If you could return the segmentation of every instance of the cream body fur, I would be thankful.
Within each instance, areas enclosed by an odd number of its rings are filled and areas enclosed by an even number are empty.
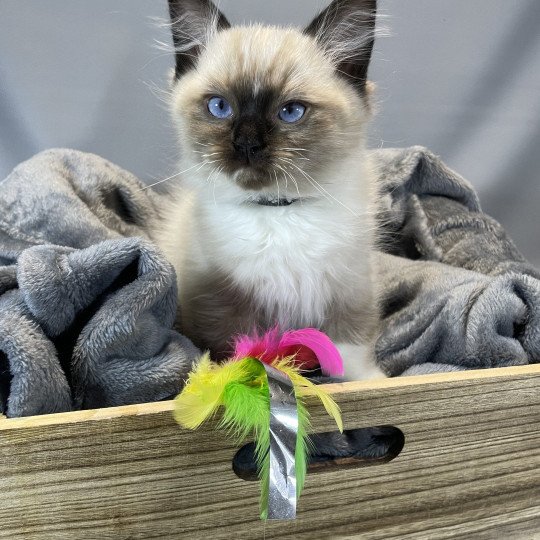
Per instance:
[[[372,209],[376,195],[376,182],[364,149],[364,132],[369,113],[366,99],[336,73],[335,66],[313,37],[293,29],[253,26],[224,29],[209,36],[195,66],[176,81],[172,96],[172,107],[181,149],[180,178],[154,237],[177,269],[182,331],[200,346],[209,348],[218,356],[226,354],[228,342],[235,333],[268,329],[277,324],[281,329],[309,327],[321,328],[339,345],[344,357],[347,378],[356,379],[383,376],[373,361],[369,346],[377,324],[371,256],[375,231]],[[231,114],[230,126],[242,119],[242,103],[256,102],[269,87],[273,90],[269,102],[278,104],[299,100],[309,103],[304,123],[293,126],[276,123],[270,143],[265,139],[265,154],[256,165],[237,163],[229,154],[229,136],[224,124],[207,117],[203,96],[224,94],[235,106],[236,121]],[[287,206],[268,206],[260,201],[285,201]],[[243,95],[233,94],[240,81]]]

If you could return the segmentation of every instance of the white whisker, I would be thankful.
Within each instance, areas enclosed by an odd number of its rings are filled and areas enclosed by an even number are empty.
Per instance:
[[[157,182],[150,184],[146,186],[139,191],[141,191],[145,190],[162,183],[172,179],[173,178],[177,177],[184,173],[189,171],[198,166],[200,164],[195,164],[187,169],[183,170]]]
[[[348,211],[355,216],[358,217],[358,214],[331,194],[312,177],[295,164],[291,164],[309,181],[316,187],[318,186],[322,192],[326,193],[329,197],[339,204]]]

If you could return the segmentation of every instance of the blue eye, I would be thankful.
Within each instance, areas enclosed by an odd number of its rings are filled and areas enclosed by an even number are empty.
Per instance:
[[[211,114],[217,118],[222,119],[228,118],[232,115],[233,111],[231,106],[228,101],[223,98],[219,96],[213,96],[208,101],[208,109]]]
[[[303,104],[296,102],[291,102],[284,105],[280,110],[278,115],[280,119],[287,123],[293,123],[298,121],[305,115],[306,108]]]

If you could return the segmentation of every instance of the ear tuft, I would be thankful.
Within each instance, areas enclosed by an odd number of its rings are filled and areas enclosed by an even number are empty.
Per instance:
[[[201,50],[216,32],[230,27],[229,22],[217,7],[209,0],[168,0],[172,33],[176,57],[175,78],[180,78],[185,72],[194,67]]]
[[[303,32],[315,38],[336,67],[337,71],[349,81],[362,95],[366,94],[367,73],[375,38],[377,0],[334,0],[329,6],[318,15]]]

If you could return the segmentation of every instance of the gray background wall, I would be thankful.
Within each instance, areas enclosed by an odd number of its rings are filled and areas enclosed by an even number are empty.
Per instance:
[[[392,36],[378,40],[370,76],[379,86],[380,111],[371,130],[371,146],[405,146],[421,143],[441,155],[450,165],[469,179],[479,190],[484,209],[504,224],[524,253],[540,266],[540,30],[540,1],[533,0],[380,0],[380,11]],[[174,168],[175,153],[174,137],[159,89],[167,89],[167,73],[174,59],[153,46],[154,39],[169,42],[168,32],[152,22],[151,17],[167,17],[166,0],[0,0],[0,178],[4,177],[14,165],[46,147],[67,146],[101,154],[149,181],[161,179]],[[232,21],[255,20],[273,23],[306,24],[326,2],[309,0],[221,0],[221,7]]]

